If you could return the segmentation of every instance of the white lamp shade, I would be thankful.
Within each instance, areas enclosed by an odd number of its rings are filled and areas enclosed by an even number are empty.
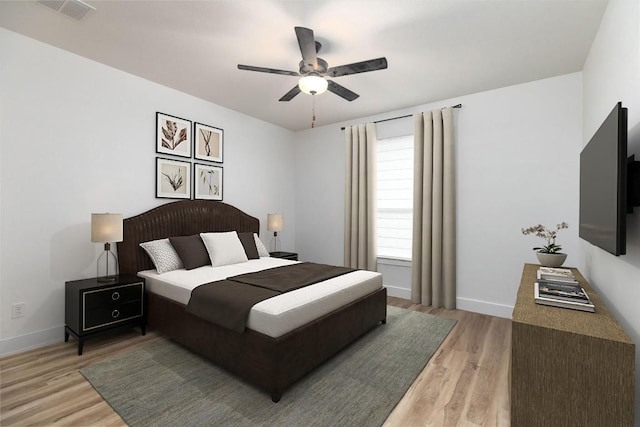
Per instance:
[[[315,75],[308,75],[300,79],[298,85],[301,91],[308,94],[314,95],[318,95],[323,93],[327,90],[328,84],[327,80],[319,76]]]
[[[122,214],[104,213],[91,213],[91,241],[97,243],[119,242],[123,240],[123,231]]]
[[[272,214],[268,214],[267,227],[268,231],[274,231],[278,232],[283,230],[284,222],[283,215],[281,214],[276,213]]]

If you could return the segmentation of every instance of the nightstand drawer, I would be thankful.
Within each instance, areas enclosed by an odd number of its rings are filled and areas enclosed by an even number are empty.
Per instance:
[[[116,303],[124,303],[134,301],[140,301],[143,297],[143,288],[142,283],[136,283],[127,285],[110,287],[108,288],[93,290],[84,292],[84,305],[86,310],[90,310],[101,307],[109,307]]]
[[[89,330],[93,328],[109,325],[131,319],[137,317],[142,316],[143,312],[143,307],[142,300],[132,301],[132,302],[113,304],[110,306],[102,307],[85,311],[84,318],[84,325],[83,330]]]

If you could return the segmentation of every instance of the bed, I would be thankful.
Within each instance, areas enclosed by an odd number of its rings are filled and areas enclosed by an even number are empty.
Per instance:
[[[343,296],[340,306],[315,318],[305,319],[303,323],[274,332],[260,329],[261,320],[251,323],[251,316],[256,316],[253,309],[247,329],[241,334],[206,321],[187,312],[183,290],[182,297],[160,291],[152,272],[154,265],[138,243],[174,236],[186,236],[204,232],[259,232],[259,220],[230,205],[217,201],[187,200],[166,204],[139,215],[123,220],[123,241],[117,244],[120,273],[141,274],[150,284],[147,294],[147,321],[150,326],[205,357],[248,382],[268,392],[274,402],[278,402],[284,390],[343,348],[377,325],[386,321],[386,289],[382,287],[362,287],[355,295]],[[280,264],[290,262],[285,260],[267,260],[261,262]]]

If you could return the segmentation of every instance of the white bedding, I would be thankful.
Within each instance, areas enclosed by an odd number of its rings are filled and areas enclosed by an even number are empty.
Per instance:
[[[382,287],[382,274],[375,272],[360,270],[264,300],[252,307],[248,320],[247,327],[256,331],[275,338],[283,335],[313,320],[331,312]],[[277,258],[264,257],[241,263],[217,267],[205,266],[191,270],[179,269],[159,275],[155,270],[140,271],[138,275],[146,279],[147,290],[186,305],[190,298],[191,292],[196,286],[236,275],[284,265],[294,264],[298,262]]]

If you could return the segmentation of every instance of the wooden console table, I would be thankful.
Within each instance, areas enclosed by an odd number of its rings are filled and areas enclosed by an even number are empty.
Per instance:
[[[590,287],[578,270],[572,269],[576,277],[594,303],[596,312],[592,313],[535,304],[533,295],[538,265],[525,264],[512,319],[512,346],[510,371],[511,415],[511,424],[516,427],[527,426],[632,426],[634,422],[634,383],[635,345],[610,313],[599,297]]]

